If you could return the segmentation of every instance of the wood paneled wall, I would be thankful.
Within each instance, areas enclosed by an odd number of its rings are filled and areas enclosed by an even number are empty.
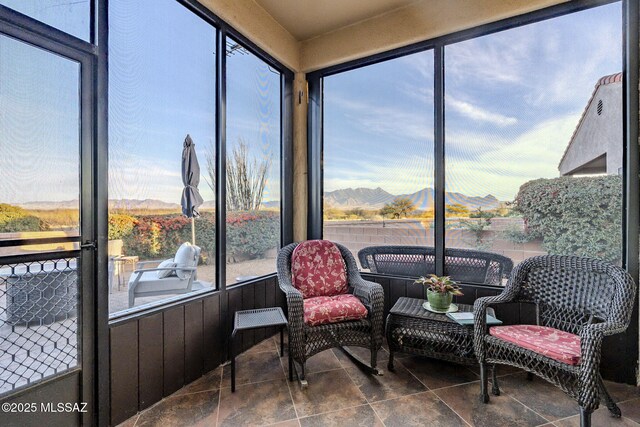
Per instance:
[[[111,397],[111,425],[116,425],[178,390],[218,366],[227,359],[226,341],[231,333],[233,325],[233,313],[238,310],[285,305],[284,297],[278,288],[276,277],[269,278],[229,288],[225,293],[215,292],[136,317],[115,321],[110,325]],[[278,331],[274,329],[249,332],[238,336],[236,351],[243,351]]]

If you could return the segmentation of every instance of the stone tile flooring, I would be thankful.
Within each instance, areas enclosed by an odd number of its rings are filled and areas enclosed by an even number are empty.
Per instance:
[[[479,402],[479,377],[475,369],[434,360],[398,355],[395,374],[386,370],[387,351],[383,350],[380,359],[384,373],[382,377],[366,375],[338,349],[328,350],[313,357],[307,363],[309,387],[302,391],[298,383],[287,381],[287,358],[278,356],[278,339],[277,335],[255,346],[237,358],[237,388],[235,394],[230,392],[230,365],[220,367],[122,424],[126,427],[153,426],[247,426],[251,425],[290,426],[386,426],[390,427],[427,426],[437,427],[460,426],[579,426],[578,405],[556,388],[538,378],[528,382],[524,373],[503,367],[499,380],[502,392],[500,396],[492,396],[488,405]],[[624,416],[620,419],[611,418],[605,406],[593,413],[593,427],[640,426],[640,389],[627,385],[608,383],[609,390],[619,404]]]

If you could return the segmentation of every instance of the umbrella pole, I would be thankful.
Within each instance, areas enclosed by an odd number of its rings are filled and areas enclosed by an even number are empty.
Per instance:
[[[192,237],[192,244],[195,245],[195,220],[193,216],[191,219]]]

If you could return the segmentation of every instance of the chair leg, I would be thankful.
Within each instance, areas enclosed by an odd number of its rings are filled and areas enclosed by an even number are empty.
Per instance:
[[[485,363],[481,362],[480,363],[480,374],[481,380],[480,378],[481,386],[481,394],[480,398],[481,402],[486,403],[490,402],[489,401],[489,395],[487,390],[488,386],[487,367]]]
[[[587,410],[582,407],[580,407],[580,427],[591,427],[591,417],[592,411]]]
[[[370,359],[371,364],[372,365],[370,365],[373,370],[376,370],[377,364],[377,350],[376,350],[372,348],[371,351],[371,361]]]
[[[301,369],[299,374],[299,378],[300,384],[302,389],[305,389],[308,385],[305,374],[305,369],[306,361],[302,363],[301,364]]]
[[[599,376],[598,381],[598,386],[600,395],[604,400],[607,407],[612,417],[619,418],[621,417],[621,411],[611,396],[608,392],[604,384],[601,376]]]
[[[394,355],[393,350],[389,349],[388,368],[388,369],[390,372],[394,372],[395,371],[394,364]]]
[[[500,396],[500,391],[497,378],[497,365],[493,363],[492,368],[492,394],[496,396]]]

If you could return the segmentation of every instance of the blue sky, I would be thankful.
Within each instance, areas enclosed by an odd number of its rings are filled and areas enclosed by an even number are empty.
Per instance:
[[[533,178],[558,176],[557,165],[598,78],[621,70],[621,5],[617,3],[452,45],[446,48],[446,141],[447,190],[482,196],[491,193],[503,200],[511,200],[521,184]],[[110,0],[110,36],[110,198],[155,199],[178,203],[181,191],[180,156],[185,135],[192,134],[204,174],[206,153],[215,136],[215,29],[174,1]],[[325,78],[325,191],[351,187],[381,187],[394,194],[410,193],[433,185],[433,52],[428,51]],[[0,170],[9,171],[0,190],[0,202],[58,201],[78,198],[78,64],[0,36],[0,148],[11,155],[0,156]],[[228,84],[227,139],[230,146],[244,138],[257,159],[273,159],[266,200],[279,199],[279,77],[251,53],[228,56]],[[0,4],[23,7],[30,13],[84,38],[88,27],[84,1],[68,6],[58,0],[54,8],[35,7],[44,3],[0,0]],[[199,186],[206,201],[214,198],[203,177]],[[59,10],[75,17],[52,22]]]
[[[200,189],[205,201],[215,200],[213,192],[206,183],[206,158],[215,138],[216,30],[174,0],[110,0],[109,191],[111,199],[155,199],[179,204],[182,188],[180,161],[184,139],[188,132],[195,143],[202,171]],[[0,190],[0,202],[57,201],[77,199],[79,190],[78,101],[78,65],[0,35],[0,149],[12,156],[0,156],[0,170],[9,172]],[[242,138],[247,142],[255,159],[273,159],[264,200],[279,200],[280,76],[255,56],[245,51],[227,57],[227,132],[228,150]],[[63,10],[75,17],[60,18],[42,3],[30,5],[12,2],[28,13],[82,37],[86,22],[77,17],[85,13],[81,2]],[[0,4],[12,3],[0,0]]]
[[[445,85],[447,190],[478,196],[492,194],[503,200],[511,200],[521,184],[531,179],[558,176],[558,163],[598,79],[603,76],[621,71],[622,48],[621,5],[617,3],[478,38],[445,47]],[[325,78],[325,191],[349,187],[381,187],[394,194],[410,193],[433,185],[433,53],[428,51]]]

